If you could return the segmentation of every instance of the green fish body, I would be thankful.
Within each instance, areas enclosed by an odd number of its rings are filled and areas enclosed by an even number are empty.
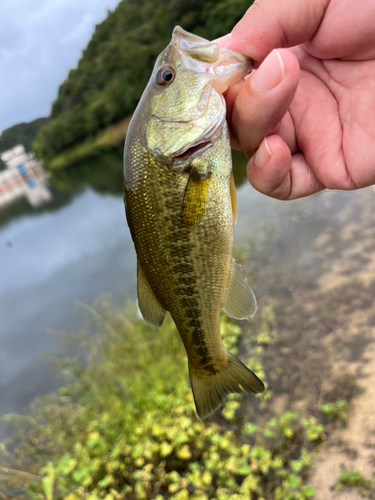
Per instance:
[[[171,314],[183,341],[188,356],[191,382],[198,415],[202,418],[209,416],[221,405],[228,393],[245,391],[257,393],[264,391],[263,383],[223,346],[220,333],[220,309],[230,316],[241,320],[255,315],[256,305],[254,294],[232,258],[233,242],[233,227],[237,211],[235,190],[231,170],[231,153],[228,129],[225,119],[225,102],[221,94],[226,88],[249,72],[251,62],[244,56],[225,49],[176,27],[171,42],[159,57],[150,80],[130,124],[125,145],[124,190],[126,214],[137,255],[138,301],[142,316],[152,324],[160,327],[167,311]]]

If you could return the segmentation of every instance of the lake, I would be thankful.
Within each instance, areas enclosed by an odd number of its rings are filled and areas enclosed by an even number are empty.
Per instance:
[[[61,384],[61,380],[55,377],[53,364],[44,355],[59,353],[61,338],[56,332],[77,331],[82,323],[83,304],[88,304],[101,294],[110,292],[114,303],[120,305],[136,298],[136,263],[134,250],[125,218],[122,191],[122,151],[117,151],[89,160],[81,166],[51,175],[53,201],[37,209],[32,209],[23,199],[3,209],[0,215],[0,414],[24,411],[34,396],[53,390]],[[272,200],[256,192],[244,179],[245,160],[235,153],[235,175],[238,189],[239,219],[235,233],[237,242],[246,242],[250,236],[257,242],[271,227],[276,243],[275,258],[281,268],[289,269],[292,274],[302,274],[313,282],[325,269],[320,252],[313,252],[315,239],[325,231],[344,224],[341,212],[350,205],[374,203],[372,189],[354,193],[323,193],[304,201],[289,203]],[[356,218],[355,209],[345,220],[345,225]],[[330,255],[324,262],[332,262],[335,256]]]

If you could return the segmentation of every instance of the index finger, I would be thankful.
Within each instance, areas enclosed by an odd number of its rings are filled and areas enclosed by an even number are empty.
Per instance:
[[[330,0],[256,0],[243,17],[234,28],[230,36],[224,37],[220,43],[224,44],[227,48],[246,54],[259,63],[275,48],[291,47],[309,41],[317,31],[324,17],[325,12]]]

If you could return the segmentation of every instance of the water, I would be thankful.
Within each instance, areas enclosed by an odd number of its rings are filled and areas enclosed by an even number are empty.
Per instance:
[[[121,150],[88,161],[83,165],[52,175],[53,202],[33,210],[22,200],[0,211],[0,413],[25,411],[33,396],[55,389],[61,382],[54,377],[53,366],[42,354],[59,352],[60,339],[50,331],[76,331],[82,322],[81,308],[74,306],[77,301],[88,303],[104,292],[112,293],[114,303],[120,305],[129,299],[135,299],[136,282],[134,249],[125,220],[122,192]],[[322,268],[318,255],[310,251],[315,237],[339,221],[337,214],[349,203],[363,195],[356,193],[322,194],[303,202],[285,203],[270,199],[256,192],[246,182],[238,188],[239,220],[235,233],[237,241],[245,241],[251,236],[256,240],[265,228],[270,227],[278,236],[278,258],[281,266],[288,266],[315,278]],[[235,176],[238,186],[243,178],[245,162],[236,156]]]
[[[64,179],[64,173],[51,180],[65,192],[53,188],[54,200],[51,204],[35,210],[22,200],[4,210],[0,222],[0,260],[1,266],[0,297],[0,413],[23,411],[34,396],[55,388],[60,382],[53,376],[52,365],[43,357],[43,353],[55,353],[59,348],[59,338],[50,331],[73,331],[78,328],[82,320],[81,314],[74,305],[75,301],[89,302],[104,292],[112,292],[114,303],[121,304],[128,298],[135,296],[135,256],[129,232],[126,224],[122,196],[121,155],[113,155],[103,160],[105,165],[117,166],[111,173],[100,164],[91,163],[91,178],[84,167],[71,172],[71,179]],[[103,179],[101,185],[97,177],[101,175]]]

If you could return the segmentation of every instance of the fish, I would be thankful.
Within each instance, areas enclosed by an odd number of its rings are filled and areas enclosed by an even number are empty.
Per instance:
[[[237,219],[237,200],[232,171],[232,161],[224,93],[230,85],[244,78],[252,70],[252,62],[248,57],[188,32],[178,26],[173,30],[171,42],[157,59],[152,74],[129,124],[124,147],[124,196],[126,217],[137,255],[137,285],[138,305],[144,319],[152,325],[161,326],[168,311],[172,317],[187,353],[191,385],[197,414],[201,418],[208,418],[222,405],[227,395],[244,391],[257,394],[264,391],[264,383],[223,345],[220,330],[220,309],[232,318],[245,319],[254,316],[256,309],[256,300],[253,291],[232,256],[234,225]]]

